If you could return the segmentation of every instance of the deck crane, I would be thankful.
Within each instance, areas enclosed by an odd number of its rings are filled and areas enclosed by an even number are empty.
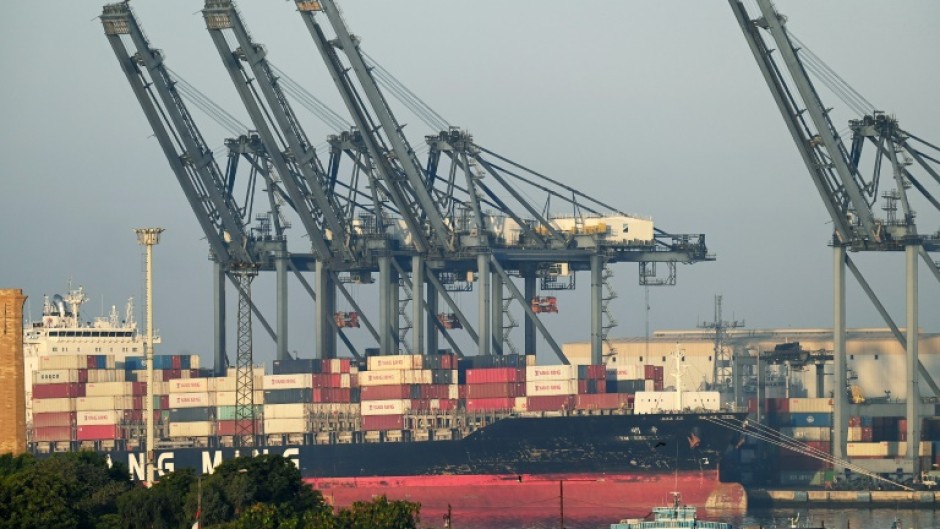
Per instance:
[[[756,0],[760,13],[753,19],[740,0],[728,1],[814,183],[834,223],[834,355],[835,359],[833,453],[836,458],[844,458],[847,429],[846,412],[845,327],[845,267],[849,268],[899,341],[907,350],[907,380],[908,458],[915,476],[919,471],[920,406],[918,373],[938,397],[940,389],[918,358],[917,261],[921,256],[930,270],[940,282],[940,271],[927,252],[940,250],[940,238],[918,234],[907,196],[909,182],[939,211],[940,204],[898,160],[899,152],[908,152],[940,183],[940,178],[917,151],[906,145],[907,139],[893,120],[871,108],[856,108],[867,115],[850,123],[854,136],[851,150],[844,145],[808,73],[810,55],[787,30],[787,20],[775,10],[770,0]],[[858,251],[903,251],[907,257],[907,335],[902,334],[845,250]],[[889,159],[897,190],[887,193],[889,215],[900,199],[904,212],[903,221],[889,218],[889,223],[876,219],[871,207],[877,198],[881,161]],[[876,145],[875,168],[871,179],[866,181],[860,169],[861,149],[866,140]]]
[[[250,284],[266,252],[286,253],[283,240],[259,241],[250,236],[240,210],[229,191],[229,182],[234,181],[234,174],[223,175],[175,86],[160,52],[152,48],[127,2],[104,5],[101,20],[112,48],[154,132],[210,243],[219,279],[227,274],[239,290],[239,320],[237,354],[237,390],[238,398],[236,414],[237,436],[245,445],[254,444],[254,419],[252,364]],[[216,370],[222,370],[224,365],[224,328],[218,329],[224,319],[217,313]],[[224,310],[224,285],[216,284],[217,311]],[[137,52],[131,55],[122,36],[128,36]],[[152,455],[154,447],[148,446],[148,453]]]

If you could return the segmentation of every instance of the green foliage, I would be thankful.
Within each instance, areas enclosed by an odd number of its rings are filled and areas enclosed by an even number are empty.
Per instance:
[[[18,462],[6,460],[2,463],[4,475],[0,479],[0,529],[53,528],[96,529],[107,515],[116,513],[118,498],[130,489],[130,484],[121,469],[109,469],[103,455],[87,452],[59,454],[37,461],[22,459]]]
[[[420,504],[406,501],[390,501],[384,495],[369,502],[355,502],[349,509],[341,509],[337,516],[340,529],[417,529],[419,520]]]
[[[262,456],[229,460],[220,465],[212,475],[198,478],[192,470],[183,470],[164,476],[150,489],[133,485],[128,478],[127,468],[122,466],[109,467],[102,455],[87,452],[54,455],[40,460],[30,456],[0,456],[0,529],[189,529],[199,513],[202,527],[216,529],[417,529],[420,505],[412,502],[389,501],[385,496],[369,502],[359,502],[335,514],[322,495],[303,482],[299,470],[287,459],[277,456]]]

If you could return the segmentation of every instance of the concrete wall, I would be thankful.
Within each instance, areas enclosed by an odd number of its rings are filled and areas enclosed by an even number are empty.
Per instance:
[[[10,453],[19,454],[26,450],[26,436],[23,349],[23,307],[26,297],[20,289],[0,289],[0,426],[0,454]]]

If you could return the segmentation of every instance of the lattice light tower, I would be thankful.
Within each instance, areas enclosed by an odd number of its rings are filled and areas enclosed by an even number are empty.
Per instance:
[[[237,344],[236,377],[236,426],[235,437],[240,446],[255,446],[255,416],[253,379],[254,375],[253,360],[251,297],[251,284],[258,272],[257,268],[250,266],[241,266],[233,272],[239,290]]]
[[[714,321],[701,323],[699,327],[705,329],[714,329],[714,357],[712,385],[717,388],[729,385],[733,379],[733,352],[724,345],[728,329],[743,327],[746,323],[742,320],[726,321],[722,319],[722,295],[715,295]]]
[[[154,358],[153,343],[153,303],[152,280],[152,260],[153,246],[158,245],[163,228],[138,228],[134,230],[137,236],[138,243],[146,247],[146,339],[144,345],[144,353],[147,369],[146,426],[146,447],[145,478],[148,483],[154,483],[154,451],[155,447],[153,423],[153,397],[154,379],[153,362]]]

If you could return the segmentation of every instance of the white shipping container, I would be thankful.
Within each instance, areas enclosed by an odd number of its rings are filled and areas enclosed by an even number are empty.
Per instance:
[[[519,412],[528,412],[528,397],[515,397],[514,411]]]
[[[850,426],[847,433],[847,442],[862,442],[862,427],[858,426],[854,427]]]
[[[607,380],[613,380],[617,381],[626,380],[635,380],[644,378],[643,368],[639,365],[622,365],[613,368],[609,367],[607,369]]]
[[[847,456],[852,457],[887,458],[905,457],[907,450],[907,442],[847,442]],[[920,442],[919,457],[925,457],[931,455],[931,442]]]
[[[411,408],[411,399],[404,399],[402,400],[394,399],[388,400],[364,401],[361,404],[361,413],[363,416],[372,415],[403,415]]]
[[[547,396],[572,395],[577,393],[577,382],[572,380],[551,380],[541,381],[526,381],[526,395],[531,396]]]
[[[309,409],[306,403],[294,403],[290,404],[268,404],[263,407],[264,419],[282,419],[305,418],[309,415]]]
[[[237,391],[221,391],[223,392],[211,393],[215,398],[215,406],[233,406],[237,405]],[[254,405],[264,404],[264,392],[261,390],[255,390],[253,394]]]
[[[169,424],[169,437],[206,437],[215,435],[215,421],[197,421],[195,422],[174,422]]]
[[[88,383],[85,387],[85,394],[87,397],[100,396],[132,396],[133,392],[133,382],[98,382],[96,383]]]
[[[788,403],[790,413],[827,413],[832,411],[832,398],[791,398]]]
[[[541,381],[564,381],[577,379],[577,365],[547,365],[545,366],[530,366],[526,367],[526,382]]]
[[[81,397],[75,399],[75,411],[81,411],[119,410],[134,409],[134,398],[130,396],[93,396],[91,397]]]
[[[64,355],[44,356],[39,357],[39,370],[84,369],[88,368],[87,355],[77,354],[75,355],[68,354]]]
[[[779,432],[783,435],[801,441],[831,441],[831,429],[828,427],[781,427]],[[849,436],[851,441],[851,433]]]
[[[313,374],[280,374],[278,375],[267,375],[263,377],[263,390],[294,389],[306,389],[313,388]]]
[[[100,410],[96,411],[81,411],[77,412],[77,426],[108,425],[118,424],[121,419],[122,414],[115,410]]]
[[[32,410],[34,414],[39,413],[50,413],[71,412],[76,410],[75,406],[76,402],[75,399],[67,398],[49,398],[47,399],[36,399],[32,400]]]
[[[172,393],[168,395],[169,399],[169,408],[183,408],[206,407],[215,406],[215,394],[209,393]]]
[[[74,369],[52,369],[48,370],[37,370],[32,373],[32,384],[38,384],[74,383],[80,382],[79,377],[80,370]]]
[[[182,379],[173,379],[166,381],[168,388],[168,393],[205,393],[209,392],[209,383],[207,378],[194,378]]]
[[[264,433],[269,434],[305,433],[308,431],[307,420],[303,418],[283,418],[279,419],[264,419]]]
[[[649,380],[649,379],[644,381],[644,387],[645,391],[649,392],[653,392],[656,390],[655,385],[655,381],[653,380]]]
[[[87,382],[90,383],[115,382],[122,382],[126,380],[125,372],[124,370],[110,369],[96,369],[87,371]]]
[[[676,391],[644,391],[635,393],[634,408],[634,414],[646,414],[678,411]],[[682,409],[702,409],[710,411],[720,411],[720,394],[716,392],[682,392]]]
[[[388,370],[401,370],[422,369],[423,365],[423,359],[421,355],[389,355],[387,356],[371,356],[367,358],[367,370],[371,371]]]
[[[385,371],[368,371],[360,372],[358,376],[359,386],[363,387],[385,385],[400,385],[404,383],[404,376],[402,370],[387,370]]]
[[[403,370],[403,384],[433,384],[433,370]]]

